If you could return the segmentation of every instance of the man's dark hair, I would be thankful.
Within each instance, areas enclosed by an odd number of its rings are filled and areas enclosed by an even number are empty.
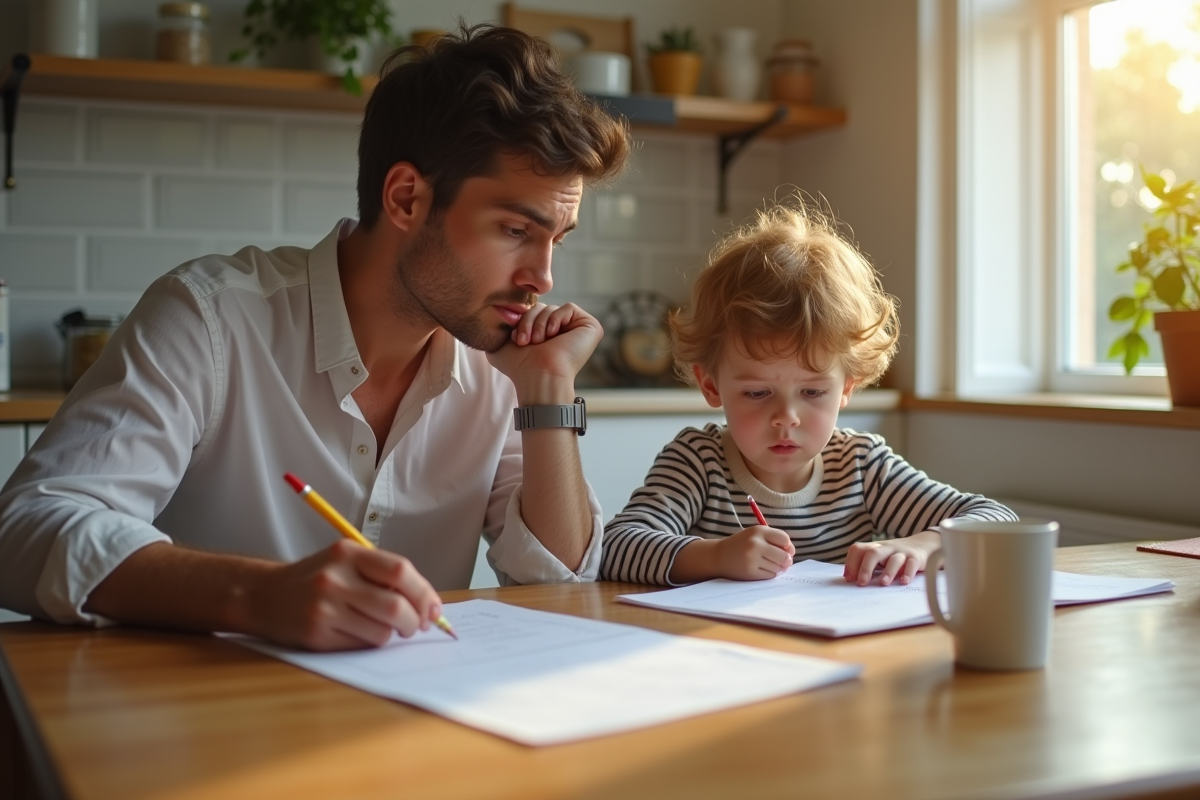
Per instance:
[[[517,30],[493,25],[460,26],[458,31],[440,36],[426,47],[410,46],[394,52],[382,68],[380,81],[368,101],[360,134],[358,188],[360,223],[371,230],[381,215],[384,178],[393,165],[404,160],[413,164],[433,187],[432,214],[449,208],[466,178],[493,173],[500,153],[530,156],[535,171],[552,176],[577,175],[589,183],[616,175],[623,167],[631,148],[627,122],[611,118],[598,104],[578,91],[558,68],[556,54],[550,43]]]

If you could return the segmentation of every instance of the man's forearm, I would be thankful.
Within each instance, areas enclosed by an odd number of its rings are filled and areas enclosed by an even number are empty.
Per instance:
[[[548,551],[572,571],[578,571],[592,534],[593,522],[578,450],[577,434],[571,429],[535,429],[522,432],[523,471],[521,515],[526,525]]]
[[[224,631],[258,634],[251,609],[251,586],[277,564],[238,556],[214,554],[191,550],[166,543],[155,543],[147,546],[131,554],[91,592],[83,610],[124,623],[185,630]]]

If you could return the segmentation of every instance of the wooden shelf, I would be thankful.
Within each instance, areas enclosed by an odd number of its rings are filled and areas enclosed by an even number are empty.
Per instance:
[[[117,59],[82,59],[35,54],[21,89],[25,94],[188,104],[224,105],[348,112],[361,111],[377,80],[372,76],[363,78],[364,94],[358,98],[343,91],[340,77],[302,70],[263,69],[213,65],[195,66],[167,62]],[[676,124],[662,129],[722,135],[737,133],[769,118],[779,104],[766,102],[744,103],[713,97],[677,96],[669,98],[674,105]],[[844,125],[846,116],[842,109],[809,106],[789,105],[788,116],[763,134],[768,137],[785,138],[818,129]]]
[[[355,97],[342,90],[340,77],[310,71],[248,68],[233,66],[195,66],[168,62],[116,59],[85,59],[34,54],[20,91],[25,94],[174,103],[246,106],[331,111],[361,111],[375,82],[374,78],[364,78],[364,96]]]
[[[738,102],[715,97],[697,96],[677,96],[675,100],[677,121],[676,130],[717,134],[735,134],[769,119],[780,103],[768,102]],[[844,109],[792,104],[782,104],[788,106],[788,115],[780,122],[765,131],[762,135],[767,138],[787,138],[824,128],[839,127],[845,124],[846,114]]]

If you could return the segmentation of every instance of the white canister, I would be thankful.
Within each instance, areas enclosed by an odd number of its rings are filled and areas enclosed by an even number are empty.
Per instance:
[[[752,101],[757,97],[761,70],[755,51],[757,33],[754,29],[741,27],[723,29],[717,36],[719,51],[714,62],[713,73],[714,89],[718,95],[730,99],[746,102]]]
[[[571,76],[576,88],[585,93],[592,94],[616,96],[628,96],[631,90],[631,69],[629,57],[621,53],[597,51],[581,51],[567,58],[564,65],[565,72]]]
[[[11,389],[10,351],[9,324],[9,299],[6,279],[0,278],[0,391],[6,392]]]
[[[82,58],[95,58],[98,54],[98,0],[37,0],[30,4],[30,20],[31,48],[33,52]]]

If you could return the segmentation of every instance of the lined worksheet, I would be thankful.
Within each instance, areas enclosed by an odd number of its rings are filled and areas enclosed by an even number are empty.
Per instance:
[[[665,610],[731,620],[749,622],[830,637],[841,637],[932,623],[926,599],[924,575],[907,586],[899,585],[861,587],[844,581],[842,565],[808,560],[794,564],[787,571],[770,580],[745,582],[720,579],[662,591],[617,596],[623,602]],[[1172,590],[1175,584],[1169,580],[1083,575],[1054,571],[1052,593],[1055,606],[1125,598]],[[946,609],[944,575],[938,575],[939,594],[943,596],[942,609]]]
[[[231,640],[364,691],[408,703],[463,723],[525,744],[546,745],[615,733],[812,689],[858,676],[860,665],[667,634],[635,627],[516,607],[495,601],[475,600],[443,606],[459,637],[457,641],[435,628],[377,649],[335,653],[296,652],[247,637],[231,636]]]

